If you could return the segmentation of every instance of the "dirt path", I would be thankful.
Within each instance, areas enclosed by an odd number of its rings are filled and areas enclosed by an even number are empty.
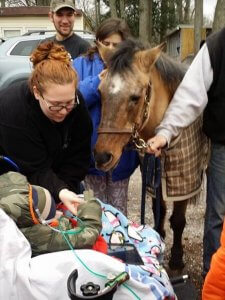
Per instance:
[[[201,298],[202,278],[201,274],[202,270],[202,243],[204,219],[205,203],[203,199],[197,206],[189,205],[187,210],[186,219],[187,224],[186,224],[183,235],[184,255],[185,267],[182,274],[188,274],[196,287],[198,291],[198,299],[200,300]],[[138,169],[132,176],[130,180],[129,192],[128,213],[128,218],[135,221],[140,223],[140,210],[141,188],[141,175]],[[171,214],[172,205],[170,203],[168,206],[168,212],[166,218],[166,222],[165,226],[166,232],[166,237],[165,241],[166,245],[165,256],[165,265],[167,268],[167,264],[170,252],[170,248],[172,243],[172,232],[170,228],[168,220]],[[146,212],[146,223],[153,226],[152,220],[153,220],[151,208],[151,199],[147,199]]]

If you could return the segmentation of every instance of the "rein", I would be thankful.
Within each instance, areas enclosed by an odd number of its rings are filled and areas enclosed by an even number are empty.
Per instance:
[[[145,96],[144,103],[144,111],[142,120],[141,124],[135,123],[131,126],[128,128],[117,128],[99,127],[98,130],[98,134],[105,134],[103,133],[112,134],[131,134],[131,137],[130,142],[134,144],[135,146],[139,151],[147,148],[147,144],[144,140],[140,138],[139,131],[141,131],[145,126],[149,118],[149,111],[151,91],[151,84],[149,81]]]

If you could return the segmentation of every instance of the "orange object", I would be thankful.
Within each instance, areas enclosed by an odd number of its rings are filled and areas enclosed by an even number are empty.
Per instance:
[[[211,262],[210,269],[205,279],[202,292],[202,300],[224,300],[225,298],[225,223],[224,221],[221,237],[221,246],[213,256]]]
[[[33,203],[32,192],[32,188],[30,184],[29,187],[29,207],[31,216],[34,223],[34,224],[38,224],[40,223],[38,219],[36,218],[35,213],[33,209]]]
[[[92,248],[93,250],[104,253],[105,254],[107,254],[108,250],[108,246],[106,242],[102,236],[100,235],[99,235],[95,243]]]
[[[52,227],[58,227],[59,225],[59,221],[57,219],[53,219],[49,225]]]

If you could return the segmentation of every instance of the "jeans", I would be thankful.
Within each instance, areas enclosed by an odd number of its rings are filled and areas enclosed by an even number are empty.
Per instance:
[[[205,276],[209,269],[212,255],[216,252],[220,245],[220,237],[222,230],[225,213],[225,145],[215,144],[212,143],[211,148],[211,155],[207,172],[207,187],[206,210],[205,221],[203,243],[203,276]]]

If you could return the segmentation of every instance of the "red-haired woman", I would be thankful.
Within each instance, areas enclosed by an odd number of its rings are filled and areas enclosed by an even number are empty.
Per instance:
[[[79,199],[76,194],[80,192],[80,182],[84,179],[89,167],[91,150],[90,145],[92,130],[91,120],[82,97],[77,89],[77,75],[71,65],[70,57],[62,45],[57,45],[50,41],[39,45],[37,49],[31,54],[31,60],[34,68],[29,81],[19,82],[0,92],[0,154],[10,157],[18,166],[21,173],[27,176],[29,182],[43,187],[49,190],[57,202],[62,201],[75,215]]]

